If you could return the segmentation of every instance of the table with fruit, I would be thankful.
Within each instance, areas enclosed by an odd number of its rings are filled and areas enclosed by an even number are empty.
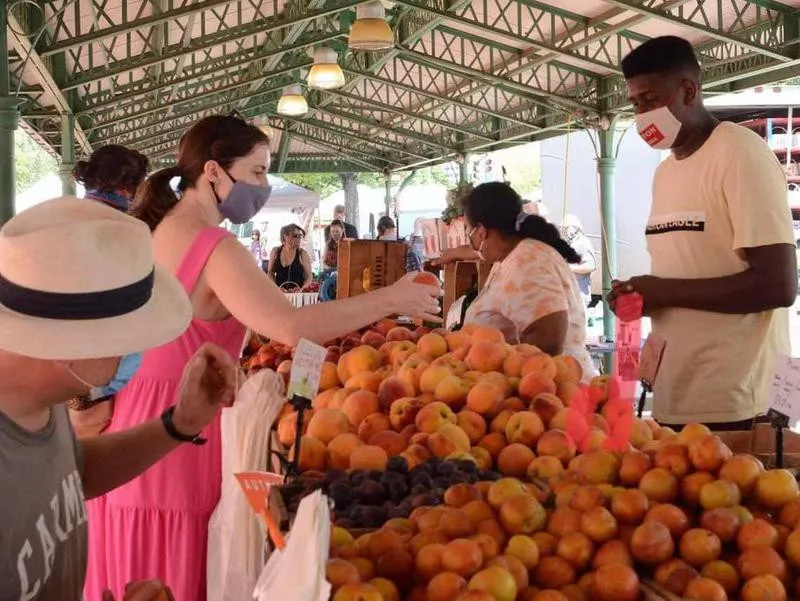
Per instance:
[[[704,425],[692,424],[677,433],[650,420],[634,418],[631,401],[622,401],[615,380],[604,376],[582,384],[579,363],[567,356],[550,357],[531,345],[507,345],[498,330],[468,326],[460,332],[406,329],[387,319],[367,330],[330,343],[317,398],[303,421],[299,458],[300,473],[285,501],[292,513],[303,496],[321,488],[334,504],[334,525],[327,577],[333,586],[333,601],[631,601],[637,599],[676,599],[770,601],[800,598],[800,491],[793,471],[766,468],[755,456],[735,453]],[[249,368],[274,367],[288,374],[291,350],[268,345],[251,355]],[[290,448],[295,443],[297,416],[287,404],[276,426],[281,443]]]

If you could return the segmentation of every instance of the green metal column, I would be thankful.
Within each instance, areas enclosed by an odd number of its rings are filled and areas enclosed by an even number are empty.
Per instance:
[[[463,159],[459,165],[459,183],[462,184],[468,183],[470,180],[469,174],[468,157],[464,154]]]
[[[8,28],[7,17],[8,1],[2,0],[0,4],[0,225],[6,222],[14,215],[16,187],[14,149],[14,133],[19,124],[21,100],[11,96],[11,90],[8,51]]]
[[[62,183],[62,194],[66,196],[76,194],[76,188],[75,181],[72,174],[75,164],[75,138],[74,117],[73,113],[66,113],[62,117],[61,154],[61,162],[59,170]]]
[[[598,129],[598,136],[600,144],[600,156],[598,160],[598,168],[600,183],[602,277],[603,295],[607,296],[611,289],[611,284],[617,273],[616,246],[617,237],[616,232],[615,207],[615,178],[616,158],[614,146],[615,141],[616,119],[606,130]],[[608,305],[604,302],[603,306],[604,328],[604,336],[607,341],[613,341],[615,337],[615,318]]]

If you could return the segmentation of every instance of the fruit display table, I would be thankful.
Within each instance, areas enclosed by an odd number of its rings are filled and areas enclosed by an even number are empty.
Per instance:
[[[405,328],[389,320],[330,344],[318,394],[297,433],[297,414],[285,407],[277,425],[279,442],[288,447],[300,437],[299,477],[273,491],[282,529],[289,529],[301,498],[320,489],[332,503],[333,528],[326,577],[333,587],[332,601],[679,601],[683,599],[755,601],[800,598],[800,495],[795,468],[800,467],[800,435],[785,429],[783,436],[784,469],[776,469],[775,430],[761,423],[751,431],[713,433],[701,424],[689,424],[679,434],[650,420],[634,417],[633,399],[622,399],[619,382],[606,376],[583,382],[579,365],[568,356],[551,357],[527,345],[508,346],[495,329],[470,326],[459,332]],[[254,356],[270,357],[286,349],[269,347]]]

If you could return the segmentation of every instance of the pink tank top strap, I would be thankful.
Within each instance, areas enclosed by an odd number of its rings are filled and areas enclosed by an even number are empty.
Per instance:
[[[208,227],[198,233],[179,265],[176,276],[183,285],[188,294],[192,293],[203,270],[211,254],[221,240],[231,234],[222,228],[216,227]]]

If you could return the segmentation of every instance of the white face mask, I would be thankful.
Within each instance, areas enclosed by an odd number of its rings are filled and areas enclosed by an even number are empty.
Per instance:
[[[674,146],[682,127],[682,123],[672,113],[666,105],[654,110],[639,114],[635,116],[638,134],[651,147],[658,150],[669,150]]]
[[[472,242],[472,237],[477,230],[477,227],[474,227],[467,235],[469,243],[472,248],[475,252],[479,261],[486,261],[483,252],[482,253],[485,243],[485,239],[481,241],[480,245],[476,249]]]

